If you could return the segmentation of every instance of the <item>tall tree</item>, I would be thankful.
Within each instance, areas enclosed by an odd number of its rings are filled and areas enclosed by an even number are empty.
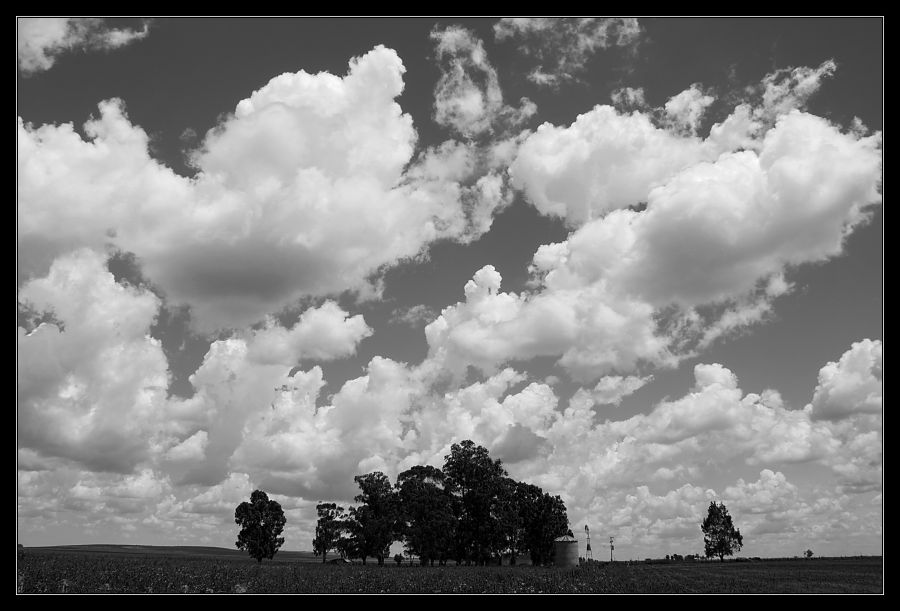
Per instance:
[[[387,476],[380,471],[357,476],[354,479],[362,492],[354,498],[361,505],[350,509],[349,529],[357,547],[357,551],[365,564],[366,557],[375,557],[379,565],[383,565],[385,556],[389,554],[390,545],[396,540],[399,520],[397,496]]]
[[[315,537],[312,542],[315,555],[322,555],[323,563],[326,563],[327,551],[337,549],[344,526],[344,508],[333,503],[321,503],[316,506],[318,518],[315,533]]]
[[[452,498],[444,489],[445,476],[442,471],[432,466],[415,466],[398,475],[396,486],[399,500],[400,533],[405,541],[407,550],[418,556],[421,564],[433,564],[435,560],[442,562],[446,561],[448,548],[452,545],[456,522],[452,505]]]
[[[517,506],[522,523],[523,535],[522,548],[529,551],[532,564],[541,565],[549,563],[552,557],[554,540],[568,532],[568,519],[565,504],[559,496],[551,496],[536,485],[519,482],[516,487]]]
[[[250,556],[256,559],[260,564],[263,558],[271,559],[284,542],[284,538],[278,536],[282,533],[286,520],[283,510],[278,502],[269,499],[266,493],[260,490],[254,490],[251,495],[250,502],[242,502],[235,510],[235,523],[241,526],[236,545],[238,549],[248,551]]]
[[[459,542],[468,557],[483,565],[495,554],[498,525],[494,510],[502,479],[507,475],[500,461],[491,459],[487,449],[469,440],[451,446],[451,453],[445,457],[444,471],[447,490],[458,497],[461,502],[461,511],[458,527]]]
[[[493,514],[497,524],[495,546],[501,556],[506,553],[510,553],[510,563],[515,565],[518,553],[523,549],[525,541],[525,525],[523,509],[520,505],[520,498],[517,494],[517,490],[521,483],[505,476],[501,479],[494,505]]]
[[[707,557],[718,556],[722,562],[725,555],[731,555],[742,548],[743,539],[739,530],[734,528],[731,517],[723,503],[711,502],[708,509],[708,514],[700,526],[704,535],[705,551]]]

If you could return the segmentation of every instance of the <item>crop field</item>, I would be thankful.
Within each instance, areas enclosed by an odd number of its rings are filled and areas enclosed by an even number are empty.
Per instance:
[[[451,593],[883,593],[883,562],[881,557],[764,560],[755,562],[639,563],[602,563],[574,568],[532,567],[469,567],[461,566],[431,567],[384,565],[323,565],[307,553],[279,553],[274,560],[261,564],[237,552],[212,548],[144,548],[116,546],[80,548],[27,548],[18,558],[18,593],[26,593]]]

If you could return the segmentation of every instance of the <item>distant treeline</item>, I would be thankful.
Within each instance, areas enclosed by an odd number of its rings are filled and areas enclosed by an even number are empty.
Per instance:
[[[415,466],[399,474],[394,486],[383,472],[375,472],[354,477],[361,491],[354,499],[358,505],[347,509],[334,503],[317,504],[318,521],[312,549],[326,561],[328,551],[335,551],[341,558],[366,560],[374,557],[382,565],[393,543],[402,541],[408,554],[417,556],[422,565],[448,562],[483,565],[499,562],[507,554],[514,565],[517,556],[528,554],[533,564],[548,564],[552,558],[554,539],[568,533],[568,518],[562,498],[545,493],[538,486],[510,479],[500,460],[492,460],[487,449],[467,440],[453,445],[442,469],[431,466]]]

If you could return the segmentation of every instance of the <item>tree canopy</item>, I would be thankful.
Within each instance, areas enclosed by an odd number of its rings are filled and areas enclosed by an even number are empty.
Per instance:
[[[382,565],[393,542],[402,541],[408,553],[417,556],[421,564],[446,563],[450,558],[459,563],[485,564],[498,561],[507,553],[513,563],[518,555],[529,554],[534,564],[545,564],[551,562],[554,539],[568,531],[566,508],[560,497],[546,494],[539,487],[509,478],[500,460],[492,460],[487,449],[468,440],[452,445],[442,469],[429,465],[416,465],[399,474],[393,487],[385,474],[378,471],[354,477],[361,493],[355,497],[357,505],[345,513],[335,503],[322,503],[316,506],[319,518],[313,543],[317,555],[336,548],[342,556],[359,558],[364,562],[373,556]]]
[[[241,526],[236,545],[238,549],[248,551],[249,555],[261,563],[263,558],[272,559],[275,554],[284,542],[284,538],[279,536],[282,532],[286,521],[283,510],[278,502],[269,499],[266,493],[260,490],[254,490],[251,495],[250,502],[242,502],[235,510],[235,523]]]
[[[356,476],[354,480],[362,492],[354,498],[360,505],[350,509],[350,530],[356,542],[358,553],[365,563],[366,557],[375,557],[379,565],[383,565],[391,544],[397,539],[399,516],[397,497],[388,477],[383,472],[377,472]]]
[[[315,555],[322,555],[323,563],[326,563],[327,552],[333,549],[338,549],[344,520],[344,508],[332,503],[321,503],[316,506],[318,518],[315,533],[315,537],[312,542]]]
[[[708,510],[708,514],[700,526],[704,535],[705,551],[707,557],[718,556],[722,562],[726,555],[730,556],[741,549],[744,540],[739,530],[734,528],[730,514],[724,504],[711,502]]]

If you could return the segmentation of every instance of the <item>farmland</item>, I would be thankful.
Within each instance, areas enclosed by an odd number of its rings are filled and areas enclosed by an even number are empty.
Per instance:
[[[439,567],[355,565],[324,565],[307,552],[282,552],[260,565],[242,553],[215,548],[162,548],[127,546],[77,546],[48,548],[27,548],[18,558],[18,592],[23,593],[455,593],[883,593],[883,563],[881,557],[764,560],[753,562],[654,563],[604,563],[568,569],[545,567]]]

